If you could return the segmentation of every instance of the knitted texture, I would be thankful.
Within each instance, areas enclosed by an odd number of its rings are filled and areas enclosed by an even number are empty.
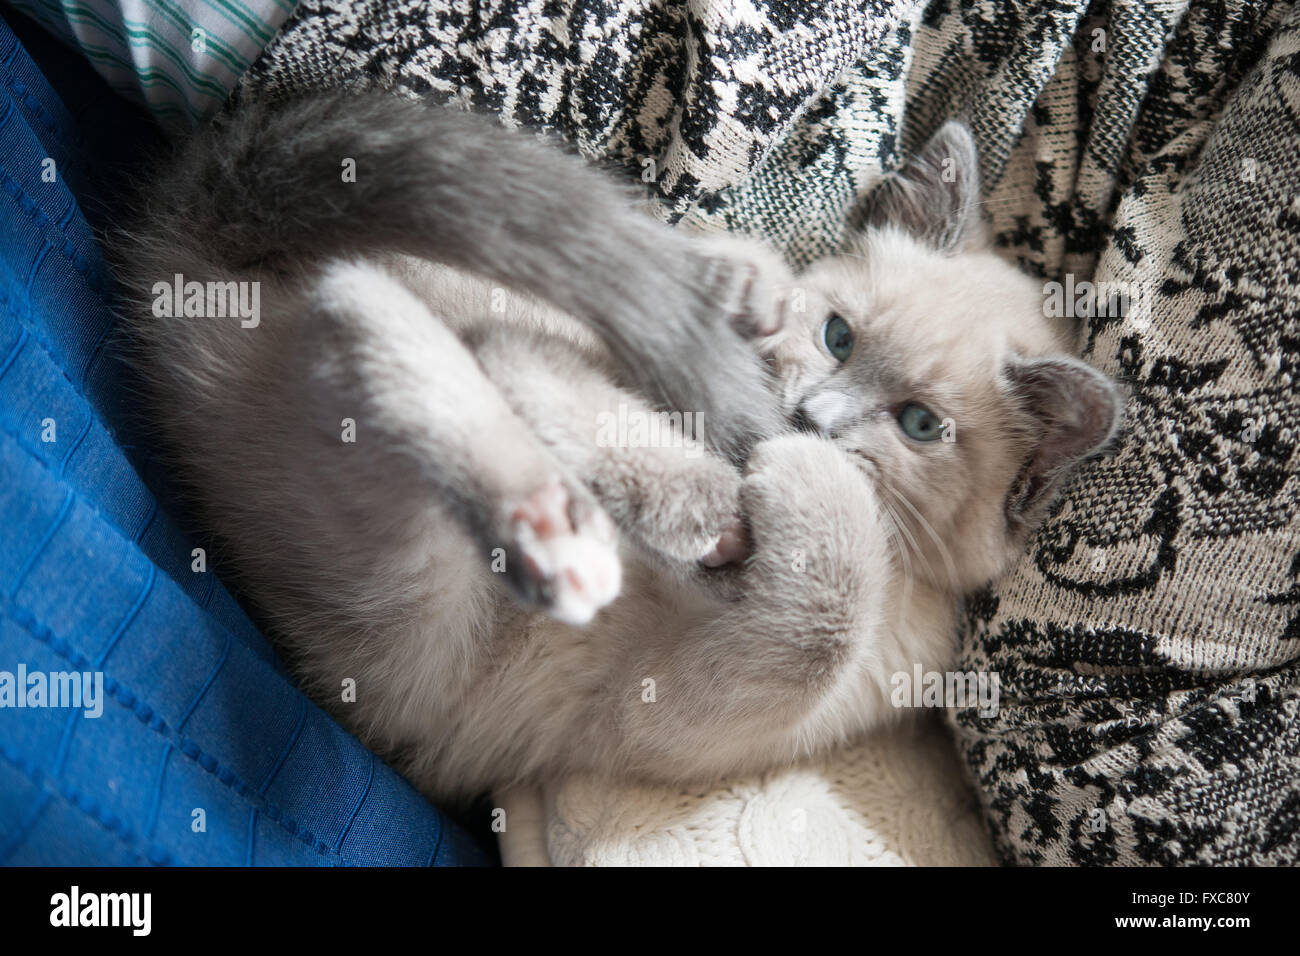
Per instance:
[[[832,251],[843,230],[844,210],[894,156],[908,20],[920,9],[916,0],[895,5],[891,0],[733,3],[716,0],[691,4],[618,0],[519,0],[427,4],[414,0],[302,0],[298,10],[240,85],[239,95],[279,95],[324,84],[376,84],[409,93],[426,94],[501,115],[506,123],[554,130],[585,152],[652,186],[657,212],[671,219],[702,211],[709,226],[760,231],[804,261]],[[727,216],[723,193],[741,182],[774,149],[782,155],[764,179],[770,192],[750,200],[743,212]],[[810,110],[812,102],[829,90],[831,101]]]
[[[500,835],[504,862],[515,865],[545,863],[574,866],[672,866],[733,865],[776,866],[967,866],[992,864],[995,857],[974,797],[954,783],[962,774],[949,741],[938,726],[928,725],[876,735],[818,761],[697,791],[611,782],[579,774],[537,793],[505,799],[507,829]]]
[[[922,12],[913,4],[701,0],[691,4],[621,0],[515,0],[430,6],[413,0],[307,0],[245,80],[242,95],[276,94],[324,83],[377,83],[410,92],[430,92],[500,114],[510,123],[551,128],[586,152],[649,182],[660,215],[703,227],[765,236],[799,266],[835,249],[856,223],[859,199],[950,116],[966,118],[979,144],[986,211],[1002,253],[1045,281],[1107,280],[1130,292],[1127,310],[1083,309],[1072,321],[1080,355],[1125,382],[1131,396],[1116,455],[1082,470],[1010,575],[968,603],[959,668],[999,673],[1003,708],[993,721],[958,711],[949,718],[1003,860],[1022,863],[1297,863],[1300,852],[1300,560],[1294,473],[1300,208],[1290,190],[1300,179],[1300,16],[1286,2],[1105,0],[1018,5],[937,0]],[[809,771],[831,779],[851,752]]]

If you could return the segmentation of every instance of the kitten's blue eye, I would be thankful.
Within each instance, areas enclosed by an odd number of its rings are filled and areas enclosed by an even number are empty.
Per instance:
[[[843,362],[847,360],[853,351],[854,341],[853,333],[848,324],[839,314],[832,314],[823,327],[823,340],[828,350],[838,361]]]
[[[908,404],[902,408],[898,415],[898,423],[905,434],[912,439],[924,442],[935,441],[942,437],[943,426],[939,418],[923,406],[916,404]]]

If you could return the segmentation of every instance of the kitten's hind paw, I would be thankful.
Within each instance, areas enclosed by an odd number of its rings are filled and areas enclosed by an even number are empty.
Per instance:
[[[766,338],[779,332],[785,325],[788,299],[792,292],[793,279],[787,265],[777,253],[756,241],[733,236],[704,238],[702,244],[706,250],[706,281],[713,289],[713,296],[727,316],[734,331],[743,338],[750,340]]]
[[[621,585],[621,564],[617,551],[616,528],[597,504],[581,492],[573,493],[556,478],[525,498],[510,511],[510,528],[513,547],[509,548],[510,579],[521,599],[540,606],[559,621],[580,626],[589,623],[596,613],[618,595]]]

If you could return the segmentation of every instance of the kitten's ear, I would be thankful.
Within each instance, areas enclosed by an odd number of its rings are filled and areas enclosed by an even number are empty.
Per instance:
[[[1082,362],[1067,356],[1038,360],[1014,360],[1005,370],[1014,399],[1031,421],[1033,446],[1030,455],[1013,483],[1006,502],[1006,514],[1010,523],[1020,525],[1030,522],[1038,508],[1046,502],[1062,478],[1081,460],[1097,452],[1112,438],[1121,421],[1123,404],[1119,391],[1109,378]]]
[[[969,129],[959,121],[948,121],[936,132],[921,152],[906,163],[904,167],[881,184],[872,196],[866,217],[867,225],[874,227],[893,225],[899,227],[941,252],[949,252],[985,241],[985,231],[979,217],[979,169],[976,148]]]

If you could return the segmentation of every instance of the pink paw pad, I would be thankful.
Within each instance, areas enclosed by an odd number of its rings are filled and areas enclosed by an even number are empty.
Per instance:
[[[621,563],[618,557],[615,530],[609,519],[595,504],[575,498],[557,479],[525,498],[511,513],[511,522],[518,553],[522,559],[530,597],[544,606],[550,615],[566,623],[585,626],[602,607],[616,598],[621,586]]]
[[[750,549],[747,533],[742,523],[738,520],[721,532],[709,549],[700,559],[700,563],[707,567],[714,568],[741,561],[748,556]]]

